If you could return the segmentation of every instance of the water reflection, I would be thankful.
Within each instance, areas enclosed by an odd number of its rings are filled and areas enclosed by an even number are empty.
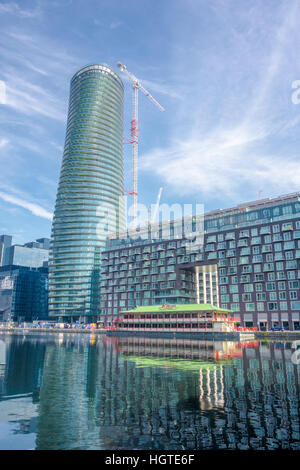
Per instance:
[[[291,343],[247,343],[129,338],[105,338],[94,335],[33,333],[31,336],[0,334],[0,447],[51,449],[272,449],[280,448],[300,449],[299,416],[299,367],[291,362]]]

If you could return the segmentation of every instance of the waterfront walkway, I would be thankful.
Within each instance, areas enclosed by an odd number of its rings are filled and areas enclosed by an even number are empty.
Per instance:
[[[107,330],[103,329],[93,329],[59,328],[25,328],[5,327],[0,327],[0,333],[8,332],[24,334],[22,333],[38,333],[42,332],[49,333],[73,333],[94,334],[106,334]]]

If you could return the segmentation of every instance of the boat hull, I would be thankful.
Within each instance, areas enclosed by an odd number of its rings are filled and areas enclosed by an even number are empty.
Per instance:
[[[107,336],[127,337],[130,336],[136,337],[159,338],[166,338],[173,339],[171,338],[186,339],[197,339],[220,340],[234,340],[238,341],[252,339],[255,337],[253,333],[247,333],[235,331],[231,332],[217,332],[213,331],[201,332],[175,332],[167,331],[169,332],[157,331],[134,331],[128,330],[124,331],[116,330],[107,330]]]

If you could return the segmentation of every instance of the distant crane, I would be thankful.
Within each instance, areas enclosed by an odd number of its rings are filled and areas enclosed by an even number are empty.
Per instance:
[[[117,64],[120,69],[133,83],[132,113],[131,128],[131,139],[130,143],[132,144],[132,191],[125,191],[132,196],[132,221],[134,225],[137,218],[138,185],[138,118],[138,92],[139,88],[161,111],[166,111],[151,94],[143,87],[138,79],[132,74],[127,70],[126,66],[119,62]]]
[[[163,187],[160,187],[158,194],[156,203],[152,214],[152,205],[149,206],[148,211],[148,223],[150,227],[155,223],[155,221],[159,207],[160,200],[163,189]]]
[[[261,198],[261,194],[263,190],[261,189],[259,189],[258,192],[257,200],[260,200]]]
[[[154,225],[155,221],[159,207],[160,200],[163,189],[163,187],[160,187],[156,203],[152,216],[151,221],[152,225],[153,223]]]

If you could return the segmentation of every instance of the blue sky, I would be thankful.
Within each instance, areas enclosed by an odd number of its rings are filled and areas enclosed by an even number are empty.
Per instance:
[[[250,0],[246,2],[227,0],[23,0],[18,2],[0,1],[1,42],[0,47],[0,79],[6,83],[6,104],[0,104],[0,233],[13,234],[16,244],[49,235],[64,143],[70,77],[81,67],[90,63],[107,63],[117,71],[116,62],[121,60],[167,110],[162,114],[142,93],[139,100],[140,134],[139,200],[148,205],[155,202],[159,188],[164,187],[161,203],[204,203],[206,210],[221,208],[256,199],[258,190],[262,188],[261,199],[300,190],[299,152],[300,146],[300,106],[292,102],[292,83],[300,78],[300,1]],[[124,134],[129,137],[131,113],[131,91],[129,82],[125,82],[125,109]],[[125,144],[125,188],[130,189],[131,148]]]

